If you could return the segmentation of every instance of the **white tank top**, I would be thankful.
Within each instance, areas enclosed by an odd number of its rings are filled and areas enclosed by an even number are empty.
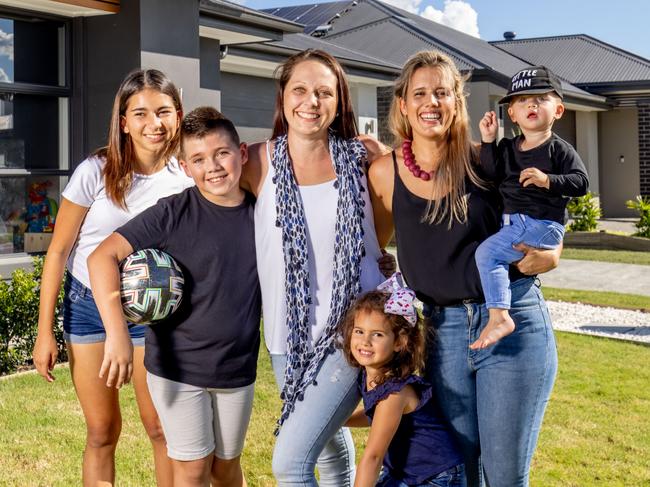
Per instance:
[[[287,318],[285,298],[285,272],[281,228],[275,226],[277,216],[275,203],[276,187],[272,180],[275,174],[267,141],[266,149],[267,153],[268,171],[257,199],[254,212],[257,263],[262,295],[265,343],[271,354],[283,354],[287,352]],[[333,180],[320,184],[299,187],[306,219],[310,288],[312,295],[312,304],[310,308],[310,319],[312,344],[321,336],[329,315],[333,281],[333,268],[335,249],[335,230],[338,195]],[[360,278],[362,291],[372,290],[385,279],[379,271],[377,261],[381,254],[375,231],[371,204],[367,190],[362,194],[365,200],[363,225],[366,254],[362,259]],[[363,175],[362,186],[367,189],[367,181]]]

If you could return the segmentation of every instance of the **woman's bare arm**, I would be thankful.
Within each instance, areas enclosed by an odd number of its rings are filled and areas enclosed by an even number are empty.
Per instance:
[[[268,171],[268,163],[266,155],[266,142],[249,145],[248,152],[248,160],[244,165],[242,169],[242,174],[240,180],[240,187],[252,193],[257,197],[261,190],[265,178]]]
[[[384,248],[390,241],[394,232],[392,210],[392,203],[394,180],[394,173],[391,155],[389,154],[381,157],[371,165],[368,174],[368,178],[370,197],[373,209],[375,227],[380,247]]]

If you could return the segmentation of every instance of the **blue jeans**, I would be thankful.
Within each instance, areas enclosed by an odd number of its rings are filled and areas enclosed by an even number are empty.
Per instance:
[[[512,304],[511,315],[516,324],[515,331],[490,348],[470,351],[469,344],[476,340],[488,321],[487,307],[473,303],[446,307],[426,307],[424,311],[436,334],[429,347],[426,375],[433,387],[443,413],[456,436],[465,464],[468,486],[473,487],[484,485],[481,480],[483,475],[490,487],[506,487],[527,486],[530,466],[546,406],[553,386],[557,369],[557,352],[549,315],[541,293],[532,278],[522,278],[511,284]]]
[[[482,242],[476,251],[475,255],[487,308],[511,309],[511,295],[509,287],[508,267],[510,263],[520,260],[524,256],[523,252],[514,249],[513,245],[523,243],[531,247],[542,249],[554,249],[562,242],[565,230],[563,225],[554,221],[546,220],[538,220],[522,214],[503,214],[504,225],[499,231]]]
[[[375,487],[428,487],[432,486],[436,487],[466,487],[465,472],[464,466],[461,464],[444,471],[420,484],[407,484],[390,476],[390,475],[386,469],[383,470]]]
[[[272,467],[278,486],[318,486],[314,472],[317,463],[320,477],[320,485],[336,487],[352,487],[354,482],[355,464],[354,444],[349,429],[342,426],[354,410],[360,399],[357,383],[358,370],[348,365],[339,349],[332,354],[328,355],[321,366],[316,378],[318,384],[308,386],[304,394],[304,400],[296,402],[295,409],[281,427],[274,449]],[[286,355],[271,355],[271,360],[277,383],[281,387],[284,382],[284,373],[286,365]]]
[[[67,343],[78,344],[86,344],[104,342],[106,338],[106,332],[93,296],[91,290],[78,280],[68,273],[64,284],[63,317],[64,339]],[[145,346],[145,325],[136,325],[129,323],[128,328],[131,339],[134,346]]]

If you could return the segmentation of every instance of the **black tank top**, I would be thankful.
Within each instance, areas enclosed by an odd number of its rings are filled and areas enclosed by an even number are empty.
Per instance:
[[[450,229],[446,218],[442,223],[432,224],[421,221],[426,212],[428,200],[411,193],[403,183],[399,175],[395,155],[393,151],[394,175],[394,187],[392,205],[399,266],[409,286],[414,290],[421,301],[431,305],[446,306],[458,304],[465,300],[484,301],[478,270],[474,258],[475,250],[482,241],[500,229],[501,211],[501,200],[496,190],[488,191],[475,186],[468,178],[465,183],[466,193],[468,199],[468,217],[465,223],[453,222]],[[523,277],[516,269],[512,268],[510,274],[511,280]]]

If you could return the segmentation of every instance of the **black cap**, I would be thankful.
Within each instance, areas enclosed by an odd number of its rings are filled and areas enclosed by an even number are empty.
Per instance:
[[[547,68],[543,66],[533,66],[519,71],[511,79],[508,94],[499,101],[500,104],[507,103],[515,96],[529,94],[542,94],[550,92],[555,92],[562,100],[563,94],[560,80]]]

